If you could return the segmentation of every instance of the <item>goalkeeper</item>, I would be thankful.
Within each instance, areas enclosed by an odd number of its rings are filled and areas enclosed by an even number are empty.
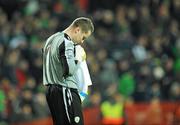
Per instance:
[[[94,30],[93,22],[88,18],[84,17],[81,17],[74,20],[71,25],[61,32],[58,32],[49,37],[46,42],[43,49],[43,84],[47,86],[47,90],[46,95],[47,101],[52,117],[54,125],[84,125],[81,104],[81,99],[79,95],[78,84],[77,78],[74,76],[77,70],[80,63],[86,59],[86,54],[83,48],[76,47],[76,45],[81,44],[85,41],[84,40],[90,36]]]

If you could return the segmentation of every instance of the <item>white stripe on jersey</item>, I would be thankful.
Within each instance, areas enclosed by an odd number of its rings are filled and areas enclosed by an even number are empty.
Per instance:
[[[50,71],[49,67],[49,63],[50,59],[49,60],[50,56],[49,51],[48,49],[46,60],[46,71],[45,71],[47,74],[47,79],[49,83],[53,83],[51,80],[49,72]]]

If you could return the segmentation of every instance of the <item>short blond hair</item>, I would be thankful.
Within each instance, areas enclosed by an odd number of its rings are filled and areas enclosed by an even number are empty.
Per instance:
[[[91,20],[91,19],[84,17],[81,17],[77,18],[73,21],[71,25],[74,27],[80,27],[83,32],[88,33],[86,32],[91,31],[91,33],[94,32],[94,26]]]

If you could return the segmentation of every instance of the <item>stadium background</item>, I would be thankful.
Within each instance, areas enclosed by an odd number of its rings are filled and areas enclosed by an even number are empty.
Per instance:
[[[90,95],[83,105],[86,125],[100,125],[104,120],[110,116],[124,120],[124,124],[129,125],[167,125],[180,125],[180,27],[180,0],[83,0],[0,0],[0,95],[0,125],[10,125],[14,124],[19,125],[37,125],[41,124],[45,125],[49,125],[51,122],[49,110],[47,106],[44,93],[45,88],[42,85],[42,62],[41,49],[47,37],[52,34],[63,29],[71,23],[74,18],[81,16],[86,16],[92,18],[95,24],[95,31],[91,37],[87,40],[84,46],[87,53],[87,60],[93,83],[93,85],[90,89]]]

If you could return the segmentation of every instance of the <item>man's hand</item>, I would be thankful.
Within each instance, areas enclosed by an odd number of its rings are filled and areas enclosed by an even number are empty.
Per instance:
[[[86,61],[86,52],[85,51],[80,45],[76,45],[75,48],[75,52],[76,50],[75,55],[75,59],[79,61],[80,62],[84,61],[85,59]]]

